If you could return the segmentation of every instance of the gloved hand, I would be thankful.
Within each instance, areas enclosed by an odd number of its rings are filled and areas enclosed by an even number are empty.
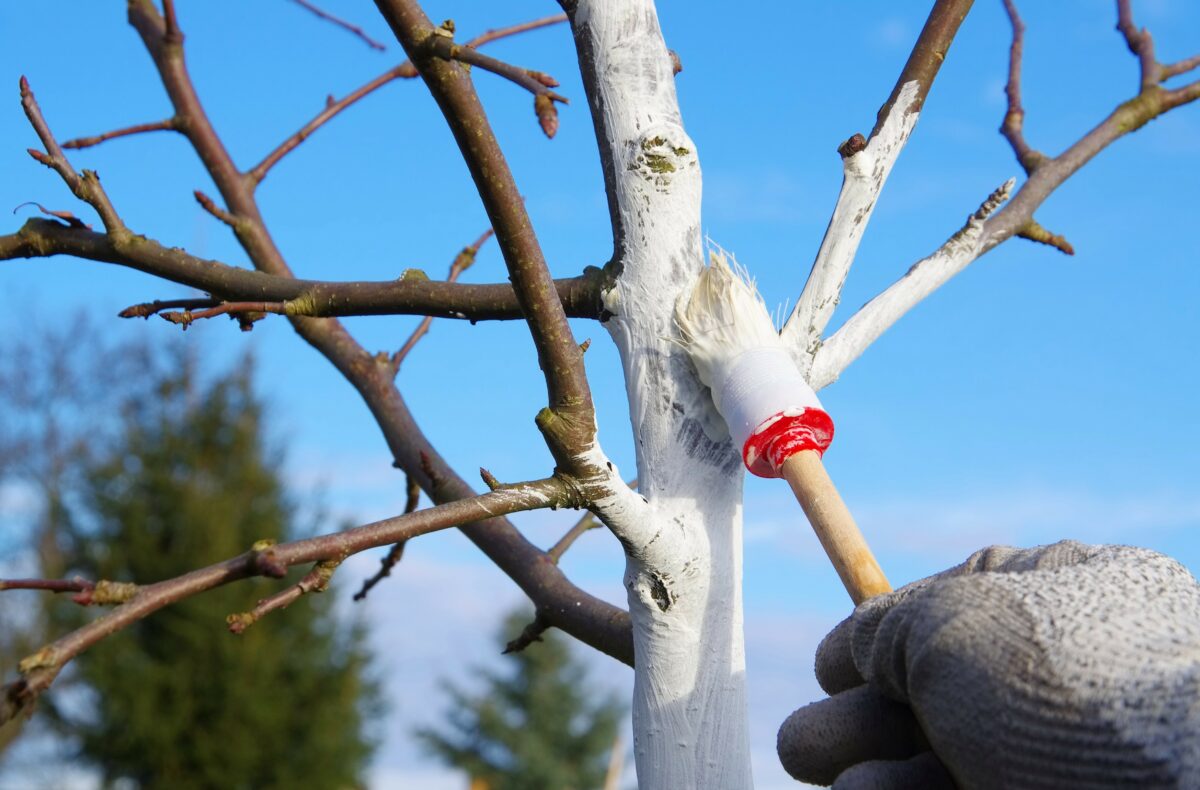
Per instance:
[[[817,681],[831,697],[795,711],[779,729],[778,750],[783,766],[798,780],[846,788],[1072,788],[1115,787],[1200,788],[1200,585],[1177,561],[1148,550],[1117,546],[1092,546],[1067,541],[1026,551],[996,546],[976,553],[960,566],[867,601],[827,636],[816,652]]]

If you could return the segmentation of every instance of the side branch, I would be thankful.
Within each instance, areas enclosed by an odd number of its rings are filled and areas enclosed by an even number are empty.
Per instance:
[[[414,0],[376,0],[376,3],[418,69],[442,111],[470,171],[495,233],[530,330],[546,382],[550,408],[538,422],[558,462],[570,463],[573,455],[590,445],[594,436],[594,413],[580,348],[574,339],[560,301],[554,297],[552,279],[520,193],[465,68],[437,56],[439,34]]]
[[[828,228],[807,281],[794,309],[782,332],[785,342],[803,369],[807,369],[820,343],[820,339],[837,306],[843,286],[876,203],[891,170],[914,128],[920,111],[961,23],[972,5],[972,0],[937,0],[932,9],[889,98],[880,109],[875,126],[867,140],[857,134],[838,148],[843,157],[844,181]]]
[[[819,389],[836,380],[840,373],[901,317],[931,293],[968,265],[981,254],[985,220],[1007,200],[1015,183],[1015,179],[1010,179],[990,195],[968,219],[964,226],[931,255],[912,266],[904,276],[865,305],[820,347],[813,360],[809,381],[813,389]]]
[[[407,541],[397,541],[390,549],[381,562],[379,570],[372,576],[364,581],[361,588],[353,597],[354,602],[364,600],[372,588],[389,576],[393,568],[401,561]],[[421,489],[415,478],[411,475],[406,475],[406,502],[404,510],[406,514],[415,512],[419,504]]]
[[[261,182],[269,170],[328,121],[361,99],[394,80],[415,78],[419,75],[413,63],[407,60],[366,83],[339,100],[329,100],[322,111],[265,157],[262,161],[247,173],[255,183]],[[502,28],[489,30],[468,42],[466,47],[478,47],[493,41],[566,21],[566,16],[560,14]]]
[[[277,575],[281,570],[294,565],[315,562],[338,562],[360,551],[408,539],[434,531],[525,510],[556,506],[574,507],[580,504],[560,479],[550,477],[369,524],[338,533],[253,550],[232,559],[168,580],[138,587],[133,597],[107,614],[48,645],[19,663],[20,679],[6,687],[0,705],[0,724],[8,721],[35,701],[70,660],[111,634],[122,629],[171,604],[228,583],[256,575]]]
[[[502,77],[527,90],[535,96],[534,108],[542,129],[548,138],[553,138],[558,129],[558,120],[554,102],[569,103],[566,98],[550,89],[560,85],[557,81],[545,73],[514,66],[479,52],[469,46],[456,45],[450,38],[439,35],[431,39],[430,51],[444,59],[454,60],[481,68]]]
[[[386,51],[386,45],[370,37],[362,28],[323,10],[308,0],[292,0],[297,4],[309,11],[319,18],[338,26],[356,36],[371,48],[378,51]]]
[[[434,281],[415,273],[390,281],[331,282],[298,279],[249,270],[193,256],[177,248],[169,248],[142,236],[132,236],[119,243],[104,234],[66,226],[56,221],[37,218],[28,220],[18,233],[0,237],[0,260],[48,257],[61,254],[124,266],[212,294],[220,301],[262,301],[280,303],[279,313],[317,317],[413,314],[467,320],[513,320],[525,317],[510,283],[472,285]],[[569,317],[599,318],[603,310],[599,295],[605,276],[601,270],[590,266],[581,277],[553,280],[553,289]],[[159,303],[134,306],[132,315],[144,317],[167,307],[215,307],[216,303],[202,305]]]
[[[460,275],[473,264],[480,248],[493,235],[493,231],[489,228],[471,244],[461,250],[452,263],[445,282],[450,283],[456,282]],[[397,374],[404,360],[416,345],[428,332],[433,320],[432,316],[426,316],[399,350],[393,354],[390,361],[392,366]]]
[[[175,117],[161,121],[139,124],[130,126],[93,136],[72,139],[62,144],[64,149],[81,149],[97,145],[111,139],[154,131],[179,131],[179,122]]]
[[[876,124],[870,135],[871,140],[879,133],[898,100],[905,84],[916,81],[918,88],[910,106],[911,111],[920,112],[961,24],[973,5],[973,0],[937,0],[931,10],[906,63],[897,79],[891,95],[878,112]]]
[[[1062,237],[1044,230],[1034,220],[1034,213],[1053,191],[1093,157],[1117,139],[1138,129],[1168,111],[1200,99],[1200,79],[1171,90],[1160,85],[1167,79],[1200,66],[1200,54],[1166,67],[1157,62],[1150,32],[1136,27],[1128,0],[1118,0],[1118,28],[1131,52],[1137,57],[1139,65],[1139,93],[1119,106],[1104,120],[1057,157],[1041,159],[1027,181],[1004,209],[987,222],[983,239],[981,254],[1015,235],[1056,246],[1064,252],[1071,248]]]
[[[176,114],[185,121],[185,133],[217,188],[230,214],[237,220],[232,230],[257,270],[273,275],[290,278],[293,272],[272,239],[254,197],[254,181],[238,169],[206,115],[184,63],[181,34],[171,18],[169,0],[164,0],[164,15],[159,15],[152,0],[129,0],[128,16],[152,57]],[[436,502],[473,496],[474,492],[431,446],[390,378],[390,369],[360,346],[337,320],[314,321],[301,316],[288,316],[297,334],[323,354],[359,393],[374,416],[399,467],[416,478]],[[556,567],[542,561],[544,554],[524,538],[506,518],[496,518],[464,526],[461,530],[540,607],[549,612],[556,626],[617,659],[632,663],[632,642],[628,614],[574,586]],[[552,282],[544,289],[553,299],[554,289]],[[247,293],[246,299],[255,300],[264,298]],[[435,485],[434,474],[443,482]]]
[[[1004,5],[1013,30],[1013,35],[1010,50],[1009,72],[1005,90],[1007,101],[1007,109],[1000,130],[1027,174],[1032,173],[1046,158],[1044,154],[1031,148],[1025,140],[1023,129],[1025,112],[1021,99],[1021,76],[1025,26],[1020,17],[1015,5],[1015,0],[1004,0]]]
[[[82,175],[75,172],[56,140],[44,118],[26,78],[22,76],[19,81],[21,104],[29,121],[45,148],[45,153],[29,148],[28,153],[38,162],[54,170],[63,180],[75,196],[92,206],[100,217],[109,234],[118,235],[127,233],[123,223],[102,187],[98,176],[94,171],[84,170]]]

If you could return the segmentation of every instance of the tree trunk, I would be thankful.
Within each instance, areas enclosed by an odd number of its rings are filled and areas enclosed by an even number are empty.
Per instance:
[[[627,554],[626,584],[633,624],[636,662],[633,713],[636,765],[642,788],[748,788],[752,786],[748,747],[742,614],[742,465],[706,389],[699,382],[685,350],[677,344],[673,313],[677,296],[692,285],[704,259],[700,226],[701,178],[696,147],[683,128],[676,98],[672,59],[663,41],[652,0],[563,0],[570,15],[601,152],[614,235],[615,284],[605,293],[606,325],[621,353],[636,444],[639,490],[649,503],[650,523],[617,532]]]

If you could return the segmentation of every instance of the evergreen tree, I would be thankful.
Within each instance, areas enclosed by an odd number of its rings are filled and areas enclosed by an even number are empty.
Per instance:
[[[225,615],[250,609],[255,601],[283,588],[287,581],[258,579],[226,586],[180,602],[102,642],[76,660],[76,675],[95,695],[87,713],[65,720],[64,728],[77,738],[82,756],[100,768],[106,784],[147,788],[357,788],[374,745],[365,730],[376,711],[376,689],[369,678],[363,633],[336,623],[330,596],[308,595],[284,611],[273,612],[237,637],[224,628]],[[79,521],[73,528],[78,572],[92,578],[146,582],[169,577],[239,554],[260,539],[284,540],[295,535],[295,511],[278,476],[279,457],[265,450],[261,407],[244,372],[204,385],[187,364],[182,375],[150,383],[126,408],[124,433],[86,477]]]
[[[452,701],[445,730],[421,729],[416,735],[446,764],[463,770],[473,779],[473,786],[494,790],[598,790],[604,782],[607,764],[624,708],[614,695],[597,696],[592,691],[585,666],[572,655],[566,640],[558,632],[550,631],[524,650],[506,654],[511,671],[505,674],[480,669],[486,690],[476,697],[451,684],[445,684]],[[529,618],[519,613],[510,616],[503,631],[513,633]]]

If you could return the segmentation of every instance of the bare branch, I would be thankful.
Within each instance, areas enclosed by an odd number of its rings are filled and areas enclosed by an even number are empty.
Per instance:
[[[565,22],[567,22],[567,14],[557,14],[501,28],[490,29],[467,42],[466,46],[478,47],[502,38]]]
[[[562,538],[551,548],[546,553],[553,562],[558,563],[566,550],[570,548],[579,537],[586,532],[602,526],[594,514],[589,512],[584,514]]]
[[[318,561],[311,570],[295,584],[278,593],[260,600],[251,611],[228,615],[226,621],[230,631],[235,634],[240,634],[268,613],[288,606],[304,595],[314,592],[326,592],[334,572],[342,561],[334,559]]]
[[[91,590],[96,584],[81,577],[75,577],[71,579],[0,579],[0,591],[13,590],[34,590],[47,591],[55,593],[77,593]]]
[[[178,26],[170,28],[151,0],[129,0],[129,18],[150,54],[185,134],[216,186],[236,223],[231,227],[258,272],[274,276],[276,284],[292,277],[292,272],[270,236],[254,198],[254,181],[238,170],[205,113],[186,69]],[[398,466],[416,478],[438,503],[474,494],[429,443],[390,378],[390,366],[361,347],[337,320],[314,321],[294,314],[288,318],[303,339],[323,354],[358,391],[374,414]],[[497,517],[464,526],[461,530],[564,631],[627,663],[632,663],[632,637],[628,614],[576,587],[505,519]],[[184,282],[198,275],[196,269],[157,245],[81,232],[66,237],[50,226],[58,224],[30,220],[19,234],[0,237],[0,257],[28,257],[83,250],[81,256],[155,268],[164,263]],[[201,260],[201,273],[237,280],[252,274]],[[428,285],[464,293],[458,284],[433,283]],[[266,294],[249,292],[242,298],[263,300]],[[542,290],[553,299],[555,290],[551,283]],[[517,301],[517,312],[528,312],[526,306]],[[433,474],[444,482],[434,487]],[[224,295],[218,287],[209,292]]]
[[[554,102],[568,103],[568,99],[549,89],[558,86],[558,82],[544,73],[514,66],[479,52],[469,46],[457,45],[449,38],[439,35],[431,39],[430,49],[434,54],[447,60],[454,60],[473,65],[507,79],[532,93],[535,98],[535,112],[547,137],[553,138],[557,130],[558,122]]]
[[[505,647],[502,653],[506,655],[522,651],[535,642],[540,642],[543,634],[551,627],[551,623],[539,612],[530,623],[526,625],[518,636],[506,643]]]
[[[381,562],[381,567],[373,576],[365,580],[360,590],[353,596],[353,600],[357,602],[365,599],[371,589],[381,581],[389,576],[392,570],[399,562],[403,555],[407,541],[397,541],[390,549]],[[418,507],[421,489],[418,483],[412,475],[407,475],[406,480],[407,497],[404,512],[409,513],[414,512]]]
[[[111,139],[154,131],[178,131],[178,121],[174,118],[160,121],[133,125],[94,136],[77,138],[67,141],[61,145],[66,149],[81,149],[94,146]]]
[[[179,325],[185,330],[196,320],[201,320],[226,315],[237,318],[256,313],[260,314],[264,313],[287,314],[288,302],[225,302],[211,308],[194,311],[187,309],[180,312],[160,312],[160,317],[171,323]]]
[[[462,71],[462,66],[437,55],[442,37],[413,0],[376,0],[379,7],[437,101],[463,155],[489,217],[532,336],[547,386],[550,407],[539,414],[538,423],[557,462],[571,470],[577,455],[594,440],[594,413],[580,349],[572,334],[560,301],[554,297],[551,277],[523,200],[469,78]]]
[[[75,593],[71,597],[72,601],[82,606],[103,605],[117,605],[130,600],[137,592],[138,588],[136,584],[101,580],[94,582],[77,576],[70,579],[24,579],[0,580],[0,591],[11,590],[30,590],[47,591],[55,593]]]
[[[807,370],[819,345],[821,337],[837,306],[843,286],[874,208],[891,169],[912,132],[925,99],[962,21],[972,5],[972,0],[937,0],[934,5],[889,98],[881,108],[869,139],[862,141],[852,138],[838,148],[843,157],[844,180],[831,220],[811,271],[793,312],[784,327],[781,335],[802,369]]]
[[[1014,0],[1004,0],[1004,5],[1013,29],[1013,35],[1010,51],[1009,75],[1006,86],[1007,108],[1000,130],[1003,136],[1007,139],[1017,158],[1027,174],[1032,172],[1047,157],[1028,146],[1023,133],[1023,124],[1025,113],[1021,99],[1021,75],[1025,27],[1017,11]]]
[[[153,312],[170,307],[213,307],[224,299],[235,301],[259,300],[284,303],[287,315],[319,317],[412,314],[473,321],[522,319],[523,315],[510,283],[468,285],[438,281],[411,274],[387,281],[331,282],[298,279],[256,272],[198,257],[140,236],[138,243],[117,248],[106,235],[33,218],[15,234],[0,236],[0,259],[44,257],[62,254],[125,266],[218,296],[216,300],[176,305],[157,301],[130,307],[128,317],[144,317],[151,305],[162,305]],[[605,280],[603,271],[590,267],[581,277],[554,280],[554,289],[569,317],[598,318],[602,310],[599,294]]]
[[[912,81],[917,83],[917,91],[909,107],[909,111],[919,113],[942,65],[960,26],[973,5],[973,0],[936,0],[888,99],[879,110],[876,123],[870,135],[871,140],[879,133],[900,97],[905,85]]]
[[[187,310],[203,309],[220,304],[219,300],[209,299],[181,299],[177,300],[156,300],[152,302],[133,305],[124,309],[118,313],[118,317],[125,318],[148,318],[164,310],[180,308]]]
[[[475,258],[483,244],[493,235],[493,231],[489,228],[471,244],[464,248],[455,258],[450,267],[446,282],[451,283],[456,282],[459,276],[474,263]],[[424,335],[428,333],[433,318],[427,315],[420,323],[404,344],[392,357],[392,363],[397,373],[404,360]]]
[[[1133,20],[1130,0],[1117,0],[1118,18],[1117,28],[1122,34],[1130,51],[1138,58],[1139,64],[1140,90],[1144,91],[1158,84],[1161,80],[1152,37],[1146,29],[1138,29]]]
[[[164,43],[171,45],[177,45],[182,44],[183,39],[183,35],[179,27],[174,5],[174,0],[163,0],[164,27],[163,38]]]
[[[1138,129],[1164,113],[1200,98],[1200,80],[1172,89],[1164,89],[1159,83],[1166,78],[1161,67],[1154,59],[1153,41],[1148,31],[1136,28],[1128,0],[1118,0],[1118,27],[1131,51],[1139,58],[1139,94],[1115,108],[1109,116],[1056,158],[1043,160],[1011,201],[986,224],[981,254],[1017,234],[1064,249],[1071,247],[1061,237],[1047,232],[1034,222],[1033,214],[1052,192],[1093,157],[1117,139]],[[1186,65],[1195,60],[1191,66],[1200,65],[1200,56],[1180,63]]]
[[[1181,75],[1200,67],[1200,55],[1196,55],[1171,64],[1160,64],[1160,81],[1165,81],[1173,77]]]
[[[28,150],[34,159],[56,171],[76,197],[92,206],[97,212],[109,233],[115,235],[128,233],[100,184],[99,176],[92,170],[84,170],[81,176],[74,171],[55,139],[44,118],[26,78],[22,76],[19,81],[22,108],[46,150],[44,154],[33,149]]]
[[[0,706],[0,724],[9,720],[35,701],[70,660],[106,637],[171,604],[228,583],[264,573],[263,555],[270,554],[268,566],[283,568],[312,562],[336,563],[360,551],[479,520],[515,512],[551,506],[577,506],[569,489],[558,478],[549,478],[445,504],[328,535],[255,549],[237,557],[161,582],[139,586],[133,596],[112,611],[48,645],[19,663],[20,679],[6,687]],[[277,609],[283,599],[278,597],[267,605]]]
[[[260,162],[248,172],[248,176],[256,183],[261,182],[267,174],[281,159],[300,145],[314,132],[334,117],[358,101],[384,85],[401,78],[416,78],[417,72],[409,60],[387,71],[338,100],[328,100],[321,112],[294,134],[274,149]]]
[[[318,17],[343,28],[356,36],[370,47],[378,51],[386,51],[386,45],[370,37],[362,28],[325,11],[307,0],[292,0],[297,4],[311,12]]]
[[[410,79],[419,76],[411,61],[404,61],[338,100],[328,100],[322,111],[297,132],[282,143],[247,173],[256,183],[261,182],[271,168],[327,122],[358,101],[381,87],[397,79]],[[477,47],[493,41],[566,21],[565,15],[557,15],[488,31],[467,43],[467,47]]]
[[[1153,56],[1153,43],[1149,33],[1134,26],[1128,1],[1118,0],[1119,28],[1141,65],[1141,90],[1136,97],[1120,105],[1100,124],[1060,155],[1051,159],[1027,147],[1020,135],[1019,75],[1023,27],[1011,1],[1004,0],[1015,31],[1010,63],[1008,112],[1002,129],[1029,173],[1029,179],[1004,207],[989,218],[1012,186],[1012,181],[996,192],[968,222],[967,226],[935,253],[913,266],[905,276],[867,304],[826,342],[814,339],[808,349],[815,354],[809,381],[816,388],[827,385],[905,312],[981,255],[1015,235],[1054,247],[1067,254],[1073,254],[1073,247],[1063,236],[1046,231],[1033,217],[1033,213],[1058,186],[1113,141],[1144,126],[1149,121],[1174,108],[1200,99],[1200,80],[1169,91],[1158,85],[1164,78]]]
[[[194,190],[193,195],[196,200],[204,210],[217,219],[232,228],[236,229],[240,221],[238,218],[229,212],[219,207],[213,199],[200,190]]]
[[[1012,178],[990,195],[968,219],[965,225],[936,251],[910,268],[903,277],[865,305],[820,347],[813,361],[809,382],[814,389],[819,389],[836,380],[839,374],[902,316],[974,260],[981,254],[985,220],[1007,199],[1015,183]]]

